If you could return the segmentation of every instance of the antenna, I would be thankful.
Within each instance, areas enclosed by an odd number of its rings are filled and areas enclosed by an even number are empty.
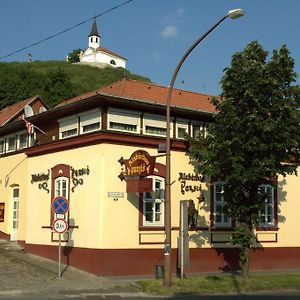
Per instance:
[[[31,106],[27,105],[24,107],[24,111],[25,117],[30,117],[34,115],[33,108],[32,110]]]

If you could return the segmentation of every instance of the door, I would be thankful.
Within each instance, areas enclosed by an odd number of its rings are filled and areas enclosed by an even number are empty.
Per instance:
[[[11,237],[11,241],[16,241],[18,237],[19,218],[19,187],[14,187],[12,190],[12,222]]]

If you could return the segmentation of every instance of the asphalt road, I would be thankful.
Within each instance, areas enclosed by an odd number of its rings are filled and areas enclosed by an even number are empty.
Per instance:
[[[63,276],[58,279],[58,263],[26,253],[15,243],[0,240],[0,299],[24,299],[37,300],[41,299],[46,300],[58,299],[62,300],[67,299],[75,300],[88,299],[106,299],[113,300],[120,299],[127,300],[168,299],[181,300],[206,299],[210,300],[233,299],[243,299],[247,300],[252,299],[258,300],[275,299],[300,299],[300,294],[291,294],[283,295],[276,294],[266,295],[255,294],[247,295],[223,295],[218,296],[196,295],[170,297],[152,296],[142,293],[134,284],[134,278],[106,278],[100,277],[69,267],[62,265]]]

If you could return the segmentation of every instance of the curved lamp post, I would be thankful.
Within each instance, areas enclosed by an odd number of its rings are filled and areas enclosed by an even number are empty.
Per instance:
[[[165,193],[165,237],[164,270],[164,284],[167,286],[171,286],[172,283],[171,278],[171,207],[170,203],[171,193],[171,187],[170,178],[171,171],[170,158],[170,106],[172,93],[175,81],[178,73],[181,67],[185,60],[188,56],[199,43],[211,32],[227,18],[235,19],[241,17],[246,13],[241,9],[235,9],[229,11],[227,15],[222,18],[215,24],[205,33],[188,49],[179,62],[173,74],[171,81],[170,81],[166,104],[167,105],[166,110],[166,164]]]

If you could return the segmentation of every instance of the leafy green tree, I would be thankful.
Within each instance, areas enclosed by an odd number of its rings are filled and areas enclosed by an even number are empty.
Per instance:
[[[52,106],[53,106],[57,105],[60,101],[74,97],[75,95],[72,83],[69,75],[63,69],[59,68],[57,70],[49,72],[48,77],[45,83],[44,88],[44,92],[45,98],[53,99],[52,100]]]
[[[80,61],[79,56],[81,52],[82,51],[83,51],[82,49],[78,48],[79,49],[74,49],[73,51],[68,54],[68,62],[75,63]]]
[[[265,195],[261,192],[259,186],[269,181],[270,184],[275,184],[274,180],[278,175],[297,174],[297,165],[291,162],[299,160],[299,134],[300,130],[299,119],[299,90],[291,86],[295,80],[294,63],[286,46],[282,46],[279,50],[274,50],[270,59],[268,60],[268,54],[258,42],[254,41],[247,45],[244,50],[233,55],[230,67],[226,68],[221,83],[223,91],[222,99],[214,99],[213,101],[218,111],[213,122],[208,129],[209,134],[207,138],[190,139],[190,150],[192,155],[199,163],[199,171],[214,178],[220,178],[224,183],[224,197],[227,204],[223,211],[234,219],[238,225],[232,243],[240,245],[240,257],[242,264],[242,274],[248,277],[249,263],[249,252],[254,240],[253,232],[259,221],[259,213],[264,205]]]

